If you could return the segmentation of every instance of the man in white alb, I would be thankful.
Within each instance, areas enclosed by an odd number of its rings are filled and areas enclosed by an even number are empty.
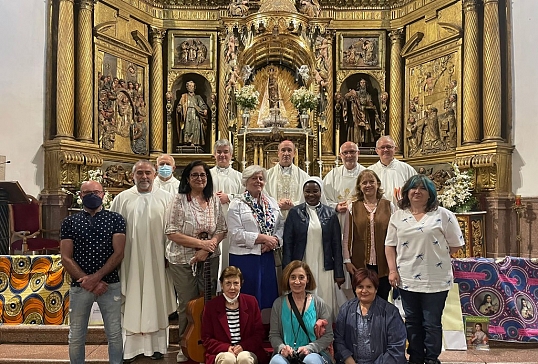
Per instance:
[[[244,192],[244,188],[241,183],[242,174],[231,167],[230,164],[233,153],[233,147],[229,141],[225,139],[221,139],[215,142],[214,149],[214,155],[216,162],[216,166],[210,169],[211,176],[213,181],[213,190],[219,198],[222,206],[222,210],[227,222],[227,216],[229,204],[235,195],[239,195]],[[220,243],[221,251],[219,272],[229,266],[229,245],[228,236]],[[220,282],[217,282],[217,288],[219,291]]]
[[[340,157],[343,163],[341,166],[332,169],[323,179],[323,190],[329,206],[336,209],[336,211],[343,214],[347,211],[348,204],[355,192],[357,177],[361,171],[366,168],[357,162],[360,153],[357,144],[347,140],[340,148]]]
[[[323,179],[323,189],[328,205],[336,209],[340,221],[341,231],[345,233],[345,225],[346,213],[352,198],[355,193],[357,178],[359,173],[366,168],[358,163],[359,151],[357,144],[348,140],[340,146],[340,157],[343,164],[337,168],[333,168]],[[341,305],[349,299],[353,297],[353,292],[349,275],[345,275],[346,280],[340,290],[336,290],[337,304]],[[344,263],[351,262],[349,258],[349,253],[344,259]]]
[[[165,214],[167,206],[172,201],[173,195],[161,189],[152,188],[156,173],[153,163],[146,160],[136,162],[133,168],[133,175],[135,186],[122,192],[114,199],[110,210],[119,213],[125,218],[127,226],[124,256],[120,269],[121,292],[125,302],[122,307],[124,343],[124,362],[131,362],[139,355],[149,356],[153,359],[161,359],[167,351],[168,343],[168,317],[176,308],[173,287],[165,272],[165,249],[167,240],[165,234]]]
[[[157,158],[156,163],[157,173],[158,178],[155,179],[154,184],[154,188],[160,188],[174,195],[174,194],[178,192],[179,180],[174,177],[172,173],[176,170],[175,161],[173,157],[167,154],[163,154]]]
[[[416,170],[411,166],[394,158],[394,156],[396,149],[394,140],[389,136],[381,136],[376,143],[376,152],[380,158],[378,162],[367,168],[372,170],[377,174],[381,181],[381,186],[385,192],[384,193],[384,197],[390,201],[396,206],[398,201],[401,188],[410,177],[417,174]]]
[[[298,204],[304,199],[302,188],[305,181],[309,178],[308,174],[293,164],[293,160],[295,156],[296,152],[294,143],[288,140],[284,140],[279,144],[278,153],[279,163],[268,170],[268,176],[265,188],[266,192],[277,201],[283,216],[286,217],[289,209]]]

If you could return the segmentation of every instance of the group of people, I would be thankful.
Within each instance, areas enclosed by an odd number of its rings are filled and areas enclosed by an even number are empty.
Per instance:
[[[334,359],[340,363],[406,363],[405,344],[408,340],[409,363],[436,364],[441,350],[441,315],[453,278],[449,255],[464,244],[457,220],[451,212],[438,206],[435,186],[425,175],[417,175],[412,167],[394,158],[395,143],[388,135],[377,140],[378,162],[366,169],[358,163],[359,149],[354,142],[345,142],[339,150],[343,164],[329,172],[325,178],[311,177],[293,163],[296,150],[292,141],[282,141],[278,148],[279,163],[268,170],[253,164],[240,173],[230,167],[233,146],[225,139],[215,142],[216,166],[210,169],[203,161],[193,161],[183,170],[180,181],[174,178],[175,160],[166,154],[158,157],[156,167],[148,161],[138,161],[133,168],[135,186],[116,196],[110,211],[101,209],[102,187],[95,181],[84,182],[81,189],[85,211],[65,219],[62,225],[62,260],[72,279],[71,304],[70,356],[73,363],[84,361],[84,341],[90,307],[95,300],[99,303],[109,341],[110,363],[131,362],[140,354],[159,360],[166,353],[168,342],[168,313],[178,310],[180,336],[187,326],[186,305],[204,290],[203,270],[205,261],[210,268],[212,297],[218,291],[223,293],[206,303],[202,321],[202,341],[206,351],[206,364],[265,363],[268,359],[263,350],[264,323],[270,323],[269,339],[274,352],[269,364],[326,364]],[[391,288],[399,288],[406,317],[405,325],[396,307],[387,302]],[[183,362],[188,359],[180,349],[176,361]]]

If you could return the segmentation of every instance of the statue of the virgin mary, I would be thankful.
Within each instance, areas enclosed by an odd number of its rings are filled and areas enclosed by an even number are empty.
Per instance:
[[[283,126],[287,124],[289,116],[287,111],[279,89],[278,80],[279,72],[278,68],[271,64],[268,69],[268,77],[263,98],[260,107],[258,121],[258,125],[262,127],[273,126]]]

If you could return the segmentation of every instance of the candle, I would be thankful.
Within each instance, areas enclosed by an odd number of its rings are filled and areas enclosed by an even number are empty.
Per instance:
[[[319,161],[322,161],[322,134],[323,133],[319,132],[318,140],[319,148],[318,146],[319,152]]]
[[[522,202],[521,197],[521,195],[516,195],[515,198],[515,205],[517,206],[521,206]]]
[[[247,159],[246,158],[246,127],[245,130],[243,134],[243,161],[245,161],[245,163]]]
[[[308,133],[305,133],[306,137],[306,143],[305,156],[306,154],[305,160],[308,161],[309,159],[309,137]]]

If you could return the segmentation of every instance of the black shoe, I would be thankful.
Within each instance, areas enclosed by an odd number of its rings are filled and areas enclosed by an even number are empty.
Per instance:
[[[441,362],[437,359],[428,359],[430,360],[425,360],[425,362],[423,363],[428,364],[441,364]]]
[[[125,364],[134,362],[135,361],[137,357],[135,355],[135,357],[127,359],[123,359],[123,363]]]
[[[173,313],[169,315],[169,320],[173,321],[174,320],[178,320],[178,314],[177,312],[173,312]]]
[[[160,360],[164,358],[162,357],[164,357],[162,353],[158,352],[154,352],[152,356],[150,358],[153,360]]]

